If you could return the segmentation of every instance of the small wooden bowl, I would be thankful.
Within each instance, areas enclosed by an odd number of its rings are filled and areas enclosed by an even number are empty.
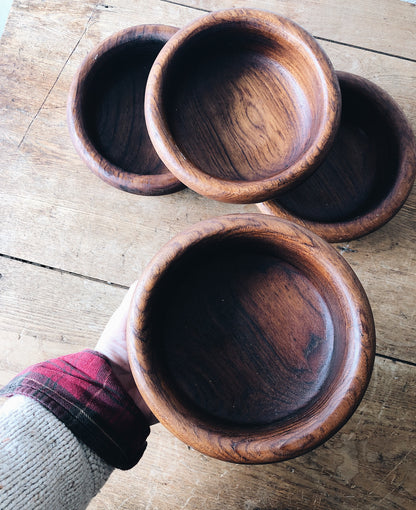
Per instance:
[[[330,148],[339,121],[340,99],[338,82],[330,62],[313,37],[292,21],[268,12],[246,9],[233,9],[211,13],[192,23],[173,36],[160,53],[150,71],[145,98],[145,115],[150,137],[160,157],[171,171],[188,187],[201,194],[220,201],[236,203],[251,203],[269,198],[312,172]]]
[[[270,216],[257,214],[238,214],[208,220],[192,227],[169,242],[153,259],[135,290],[127,331],[129,358],[135,381],[149,407],[163,425],[184,442],[203,453],[224,460],[241,463],[263,463],[285,460],[307,452],[325,441],[347,421],[361,400],[370,378],[374,359],[375,335],[371,309],[360,282],[342,257],[327,243],[311,232],[290,222]]]
[[[141,25],[118,32],[98,45],[85,59],[73,80],[68,98],[67,115],[70,134],[76,150],[89,168],[99,177],[109,184],[125,191],[142,195],[160,195],[174,192],[184,187],[182,183],[172,175],[158,157],[149,139],[144,118],[144,92],[149,71],[157,55],[168,39],[178,30],[174,27],[159,25]]]
[[[397,213],[410,193],[416,174],[416,144],[411,128],[400,108],[388,94],[370,81],[350,73],[338,72],[342,98],[342,111],[341,124],[333,146],[326,160],[307,180],[272,200],[258,205],[261,211],[294,221],[308,228],[330,242],[348,241],[360,237],[381,227]]]

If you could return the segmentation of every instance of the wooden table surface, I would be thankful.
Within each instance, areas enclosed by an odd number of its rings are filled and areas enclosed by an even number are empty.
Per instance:
[[[188,190],[164,197],[139,197],[115,189],[95,177],[80,160],[72,146],[66,123],[66,99],[71,79],[84,56],[97,43],[118,30],[139,23],[163,23],[180,27],[209,11],[226,7],[247,6],[267,9],[294,19],[315,35],[338,69],[353,72],[373,81],[395,97],[416,132],[416,7],[413,1],[391,0],[305,0],[301,2],[254,0],[249,3],[239,0],[109,0],[109,4],[90,0],[15,0],[0,46],[0,142],[1,148],[0,229],[0,385],[31,363],[94,346],[101,331],[131,282],[138,278],[153,254],[174,235],[199,220],[226,213],[258,211],[255,206],[224,205],[204,198]],[[309,454],[284,463],[262,466],[233,465],[207,458],[184,445],[159,425],[154,426],[143,460],[130,472],[115,471],[89,509],[264,509],[416,509],[416,314],[415,310],[416,270],[416,195],[413,191],[404,207],[395,218],[379,231],[353,242],[335,245],[355,270],[367,292],[374,311],[377,331],[377,354],[371,384],[355,415],[330,441]]]

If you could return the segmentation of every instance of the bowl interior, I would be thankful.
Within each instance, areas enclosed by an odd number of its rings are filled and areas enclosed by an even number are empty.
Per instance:
[[[296,163],[320,135],[327,98],[323,89],[322,72],[309,47],[290,34],[290,27],[283,33],[260,24],[258,20],[247,17],[234,22],[216,23],[187,38],[175,53],[167,68],[162,91],[162,101],[168,127],[178,148],[200,171],[210,176],[231,181],[259,181],[276,175]]]
[[[151,143],[144,120],[144,93],[149,71],[157,55],[168,39],[155,35],[151,37],[139,37],[111,48],[100,56],[90,70],[85,83],[85,87],[81,100],[81,108],[86,134],[98,153],[116,167],[133,174],[154,175],[169,173],[157,155]]]
[[[340,126],[333,146],[323,164],[309,177],[295,188],[278,196],[275,200],[290,213],[307,221],[328,223],[347,222],[363,216],[374,210],[390,193],[397,179],[400,167],[400,135],[394,128],[388,106],[377,94],[360,81],[352,79],[347,75],[340,75],[340,85],[342,97],[342,113]]]
[[[340,302],[329,285],[317,277],[315,269],[303,261],[292,262],[293,256],[260,239],[250,238],[213,239],[193,247],[171,265],[153,290],[145,336],[151,340],[151,366],[157,370],[157,377],[189,412],[205,421],[233,430],[242,427],[246,432],[263,430],[313,413],[324,402],[342,371],[348,340]]]

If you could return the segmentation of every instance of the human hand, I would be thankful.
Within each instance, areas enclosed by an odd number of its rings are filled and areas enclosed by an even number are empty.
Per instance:
[[[102,333],[96,346],[95,350],[105,355],[110,361],[114,373],[125,390],[132,398],[147,420],[150,426],[158,421],[152,413],[143,399],[136,385],[132,375],[128,359],[126,337],[126,329],[129,310],[134,291],[137,285],[137,280],[131,286],[117,309],[113,314]]]

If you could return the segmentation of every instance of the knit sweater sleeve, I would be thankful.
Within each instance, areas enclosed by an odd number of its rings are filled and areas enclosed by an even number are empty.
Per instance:
[[[73,510],[84,509],[106,480],[114,467],[122,469],[130,469],[140,460],[146,446],[146,439],[150,431],[147,421],[114,374],[110,361],[100,353],[89,349],[78,353],[46,361],[30,367],[16,377],[0,390],[0,396],[11,397],[0,410],[0,509]]]
[[[49,360],[29,367],[23,372],[19,374],[0,390],[0,396],[24,395],[35,400],[52,413],[72,431],[74,435],[90,448],[109,464],[120,469],[129,469],[137,463],[143,454],[150,429],[146,419],[121,385],[114,373],[110,361],[98,351],[86,350],[76,353]]]
[[[20,508],[27,510],[35,509],[40,510],[76,510],[85,509],[92,498],[96,495],[114,469],[83,443],[57,418],[37,401],[22,395],[16,395],[6,401],[0,409],[0,508],[4,510],[14,510]]]

